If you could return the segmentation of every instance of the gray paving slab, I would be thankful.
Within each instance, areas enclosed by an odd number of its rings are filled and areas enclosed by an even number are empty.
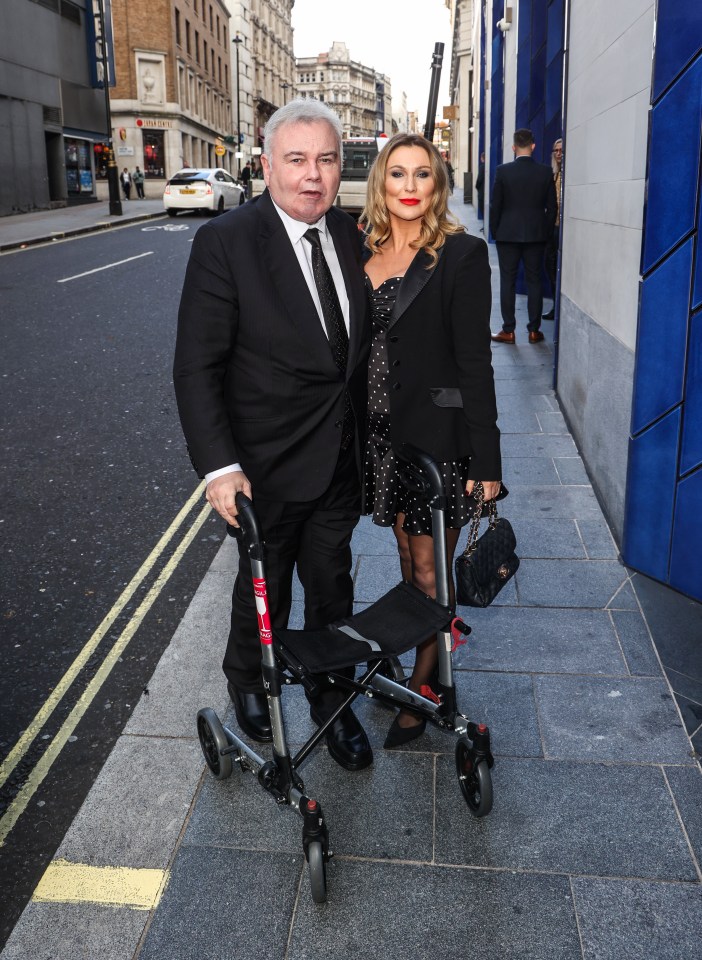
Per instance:
[[[221,664],[229,629],[232,582],[230,572],[208,572],[162,657],[148,685],[148,695],[142,697],[125,728],[126,734],[192,738],[194,734],[194,718],[201,707],[210,705],[216,709],[223,709],[228,700]]]
[[[572,885],[583,948],[583,960],[701,960],[702,956],[702,889],[698,886],[664,883],[576,878]]]
[[[582,461],[581,457],[561,457],[554,459],[554,465],[558,473],[561,483],[565,484],[590,485],[590,481]]]
[[[203,772],[204,762],[198,741],[122,736],[116,744],[55,856],[72,862],[101,866],[119,866],[163,869],[167,867]],[[195,736],[194,715],[190,731]]]
[[[538,411],[536,415],[541,430],[547,434],[566,435],[570,435],[565,419],[561,413],[553,411],[547,412]]]
[[[376,749],[374,763],[364,770],[352,773],[341,769],[324,749],[315,752],[301,770],[307,792],[321,803],[329,827],[331,848],[337,854],[385,859],[431,862],[433,858],[434,755],[425,753],[397,753]],[[275,801],[263,791],[253,777],[237,772],[227,782],[207,778],[185,836],[184,844],[296,853],[302,853],[302,820],[289,808],[276,809]]]
[[[508,434],[501,437],[501,451],[503,457],[526,457],[530,456],[539,457],[573,456],[579,454],[572,437],[542,434],[538,434]]]
[[[610,617],[606,612],[598,610],[518,608],[496,608],[475,609],[462,607],[460,612],[473,631],[466,647],[460,647],[455,659],[458,666],[469,669],[543,673],[626,675],[626,668]]]
[[[517,539],[517,552],[520,558],[565,559],[586,559],[586,552],[575,521],[571,519],[551,520],[525,520],[510,516],[510,521]]]
[[[492,732],[492,750],[495,756],[542,757],[542,747],[535,702],[532,677],[528,675],[455,670],[454,674],[459,710],[475,722],[486,722]],[[443,737],[444,752],[453,752],[455,748],[455,738]]]
[[[1,954],[2,960],[92,960],[133,960],[135,949],[149,917],[148,912],[93,904],[40,903],[30,902],[16,925]]]
[[[492,771],[495,801],[491,816],[478,821],[472,818],[458,790],[453,759],[445,756],[437,758],[436,821],[436,861],[505,869],[601,876],[622,876],[691,881],[698,876],[660,767],[502,758]]]
[[[617,561],[561,560],[527,559],[521,563],[516,576],[519,599],[521,606],[564,607],[582,607],[598,609],[606,607],[628,578],[627,570]]]
[[[183,846],[180,850],[174,864],[169,884],[144,941],[138,960],[234,960],[283,960],[302,870],[302,854],[293,855]]]
[[[502,464],[502,479],[507,487],[511,490],[514,485],[524,484],[535,485],[559,485],[561,481],[552,458],[522,457],[503,457]]]
[[[513,395],[503,395],[500,389],[497,398],[497,406],[499,414],[512,412],[516,407],[522,410],[538,412],[551,412],[555,409],[553,408],[554,398],[549,396],[544,393],[538,394],[530,393],[526,393],[520,396],[516,402]]]
[[[502,435],[509,434],[537,434],[543,432],[539,419],[539,415],[534,411],[521,409],[521,405],[514,405],[499,414],[498,419],[498,426]]]
[[[552,378],[549,374],[524,376],[522,371],[516,371],[513,378],[508,378],[504,375],[497,380],[496,389],[499,404],[508,402],[513,405],[520,403],[523,398],[534,396],[547,396],[556,406],[550,409],[558,409],[552,385]]]
[[[639,611],[613,610],[610,614],[630,672],[634,675],[645,676],[661,676],[662,670],[646,624]]]
[[[513,489],[503,508],[507,516],[523,519],[599,519],[601,515],[600,507],[591,488],[582,486],[559,486],[525,485]],[[524,452],[516,455],[527,456],[537,454]]]
[[[702,772],[697,764],[691,767],[666,767],[665,772],[681,818],[691,846],[697,861],[698,869],[702,880]]]
[[[552,758],[565,759],[615,760],[639,763],[691,763],[689,743],[665,679],[627,678],[606,679],[593,677],[542,676],[533,678],[545,755]]]
[[[622,583],[621,587],[615,593],[607,604],[607,609],[612,611],[619,610],[639,611],[639,604],[631,580],[631,571],[627,570],[628,579]]]
[[[402,960],[433,960],[437,957],[454,960],[581,960],[572,900],[567,880],[556,877],[514,875],[472,870],[445,870],[433,867],[354,862],[340,859],[329,866],[329,901],[322,909],[312,904],[304,879],[290,942],[288,960]],[[322,929],[340,931],[336,936],[323,935]]]
[[[618,559],[619,553],[609,528],[602,515],[598,516],[581,517],[577,518],[577,526],[581,536],[589,559]]]

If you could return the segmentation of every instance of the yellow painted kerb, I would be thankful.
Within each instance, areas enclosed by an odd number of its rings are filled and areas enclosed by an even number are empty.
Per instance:
[[[168,877],[168,871],[153,869],[140,869],[120,867],[98,867],[61,860],[56,860],[49,865],[33,894],[33,902],[90,903],[126,907],[138,910],[149,910],[157,906]]]

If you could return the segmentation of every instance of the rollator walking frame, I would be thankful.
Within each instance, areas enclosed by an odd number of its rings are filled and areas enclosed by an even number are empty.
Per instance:
[[[281,805],[293,807],[303,819],[303,847],[308,866],[312,897],[317,904],[326,901],[326,865],[331,856],[327,826],[320,803],[307,794],[298,770],[338,717],[360,696],[404,709],[446,731],[456,734],[455,761],[460,790],[473,816],[486,817],[492,807],[490,732],[485,724],[476,724],[458,711],[451,655],[471,631],[455,614],[450,605],[445,519],[446,501],[440,470],[429,455],[408,444],[398,454],[402,484],[430,502],[436,574],[436,601],[403,581],[363,611],[319,630],[271,630],[265,579],[265,548],[252,502],[240,492],[236,497],[238,520],[250,555],[262,653],[262,674],[268,702],[273,737],[272,759],[265,759],[222,723],[212,708],[200,709],[197,720],[200,743],[209,769],[218,780],[230,777],[234,763],[255,774],[262,787]],[[283,716],[282,688],[300,683],[312,699],[318,690],[318,675],[348,694],[338,708],[315,732],[294,757],[290,753]],[[438,633],[438,688],[422,687],[421,695],[410,690],[398,656],[416,646],[433,633]],[[357,681],[335,671],[366,663],[365,673]]]

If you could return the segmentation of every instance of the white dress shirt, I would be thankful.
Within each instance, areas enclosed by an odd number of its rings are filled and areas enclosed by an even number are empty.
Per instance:
[[[324,332],[328,337],[320,301],[312,270],[312,246],[304,237],[305,231],[315,227],[319,232],[320,244],[331,274],[337,293],[347,331],[350,329],[350,311],[348,297],[337,253],[326,223],[326,214],[313,224],[309,224],[293,219],[272,200],[275,208],[281,219],[298,261],[318,314]],[[218,477],[241,469],[240,463],[236,463],[205,474],[206,484]]]

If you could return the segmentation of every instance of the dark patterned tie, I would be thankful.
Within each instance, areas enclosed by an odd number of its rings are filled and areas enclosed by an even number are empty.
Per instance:
[[[310,228],[304,235],[312,247],[312,267],[314,280],[318,293],[325,325],[332,355],[337,366],[342,373],[346,372],[349,338],[337,291],[328,265],[323,253],[318,228]],[[347,389],[345,393],[345,404],[342,431],[342,449],[347,449],[353,440],[355,428],[355,421]]]

